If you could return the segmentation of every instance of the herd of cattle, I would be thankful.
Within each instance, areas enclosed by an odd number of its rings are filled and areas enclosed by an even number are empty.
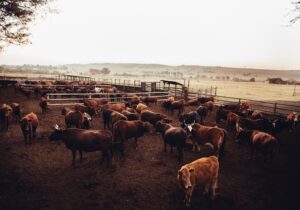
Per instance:
[[[296,128],[298,121],[298,114],[294,112],[289,114],[286,119],[268,120],[263,113],[252,110],[248,101],[240,104],[228,104],[222,105],[217,108],[214,104],[214,97],[204,97],[188,100],[181,99],[177,100],[173,97],[166,99],[160,104],[167,114],[178,110],[179,127],[172,125],[172,121],[165,114],[153,112],[150,107],[158,104],[158,98],[154,96],[141,97],[137,95],[123,93],[124,101],[112,103],[104,99],[84,99],[83,104],[77,104],[71,108],[63,107],[61,113],[65,119],[66,129],[64,129],[55,124],[53,132],[49,136],[50,141],[62,140],[72,153],[72,164],[75,164],[77,150],[82,161],[82,152],[102,151],[102,161],[106,161],[107,166],[110,165],[112,156],[118,152],[124,158],[125,149],[124,144],[129,138],[134,138],[135,148],[138,149],[138,138],[153,129],[161,134],[164,144],[164,151],[169,144],[172,153],[175,146],[178,153],[178,161],[182,161],[184,150],[188,142],[192,142],[193,150],[200,150],[200,146],[204,145],[211,148],[212,156],[204,157],[182,166],[178,172],[177,178],[185,193],[185,205],[190,205],[193,190],[197,185],[201,185],[206,193],[210,192],[213,198],[217,187],[219,164],[219,159],[223,157],[225,151],[228,132],[232,132],[236,137],[236,141],[247,141],[250,146],[250,158],[259,151],[263,152],[266,159],[268,155],[272,158],[277,141],[276,134],[285,130],[293,132]],[[32,112],[22,117],[22,107],[19,103],[4,104],[0,105],[0,115],[1,131],[9,130],[9,122],[19,122],[26,144],[31,144],[36,135],[39,123],[38,116]],[[32,91],[16,84],[16,88],[28,97],[28,92],[42,95],[39,106],[44,114],[48,111],[47,100],[44,94],[45,86],[34,86]],[[103,122],[103,129],[95,130],[90,129],[91,119],[97,115],[101,115]],[[206,117],[216,108],[216,126],[206,126]],[[186,106],[196,107],[191,111],[185,114],[184,110]],[[227,130],[217,126],[222,122],[226,122]],[[48,85],[51,89],[51,84],[44,81],[43,85]],[[108,91],[117,91],[114,87]],[[68,88],[60,91],[70,90]]]

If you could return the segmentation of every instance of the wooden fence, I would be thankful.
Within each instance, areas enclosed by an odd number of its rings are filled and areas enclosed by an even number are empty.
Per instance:
[[[110,99],[109,103],[122,102],[126,99],[129,99],[134,97],[125,96],[121,93],[49,93],[47,94],[48,104],[50,106],[69,106],[77,104],[83,104],[81,100],[90,99]],[[171,96],[169,92],[133,92],[131,93],[125,93],[129,95],[134,94],[142,97],[145,96],[156,96],[159,102]]]

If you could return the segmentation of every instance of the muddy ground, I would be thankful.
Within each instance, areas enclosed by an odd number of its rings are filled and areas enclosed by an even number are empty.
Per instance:
[[[161,136],[153,132],[147,134],[138,141],[139,145],[136,151],[131,140],[126,143],[125,161],[115,161],[112,167],[108,169],[100,163],[100,152],[84,153],[84,161],[80,165],[79,156],[75,167],[71,167],[71,152],[67,150],[62,142],[49,142],[47,138],[52,129],[54,124],[64,125],[64,119],[60,112],[60,108],[51,107],[50,111],[43,116],[38,106],[38,99],[26,100],[21,94],[16,94],[12,88],[0,88],[0,103],[19,102],[24,106],[23,115],[33,111],[39,115],[40,124],[36,141],[31,146],[25,146],[19,125],[15,123],[10,126],[9,131],[0,133],[0,209],[59,209],[63,210],[82,209],[185,209],[183,202],[183,194],[176,181],[177,171],[184,164],[209,154],[209,150],[205,147],[201,152],[185,151],[183,162],[178,163],[176,149],[172,155],[168,150],[165,154]],[[248,160],[249,150],[248,145],[236,143],[231,133],[226,146],[226,152],[220,166],[218,197],[212,202],[208,196],[201,196],[201,189],[197,189],[193,195],[191,209],[213,210],[217,209],[232,210],[299,209],[298,189],[300,180],[299,168],[300,154],[300,140],[299,133],[292,133],[284,132],[278,136],[280,140],[273,162],[265,162],[260,158],[252,161]],[[102,129],[102,120],[98,117],[94,117],[92,124],[93,129]],[[161,108],[152,106],[151,109],[158,112],[165,113]],[[206,123],[214,124],[214,112]],[[176,120],[176,116],[168,116]]]

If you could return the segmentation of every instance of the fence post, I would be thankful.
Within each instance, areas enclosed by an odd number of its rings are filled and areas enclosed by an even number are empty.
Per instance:
[[[241,102],[241,99],[239,97],[239,102],[238,102],[240,106]]]
[[[215,87],[215,94],[213,95],[217,96],[217,87]]]
[[[275,103],[274,106],[274,115],[276,115],[277,107],[277,103]]]

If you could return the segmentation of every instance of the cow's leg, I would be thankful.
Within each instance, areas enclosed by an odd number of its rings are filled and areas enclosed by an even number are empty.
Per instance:
[[[76,149],[73,149],[72,152],[73,159],[72,162],[73,167],[75,165],[76,153],[77,152]]]
[[[138,146],[137,141],[137,137],[134,138],[135,145],[135,149],[137,149]]]
[[[83,160],[82,154],[82,150],[79,150],[80,158],[80,162],[84,161]]]

